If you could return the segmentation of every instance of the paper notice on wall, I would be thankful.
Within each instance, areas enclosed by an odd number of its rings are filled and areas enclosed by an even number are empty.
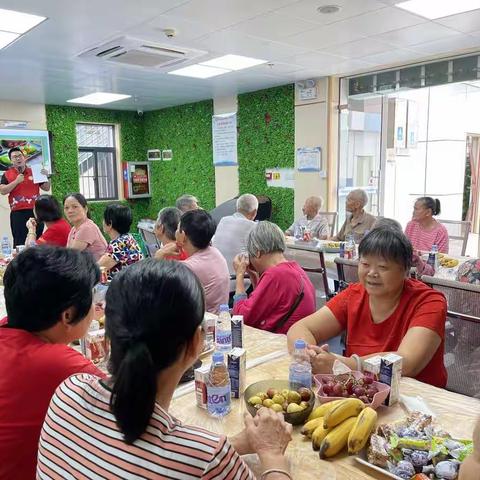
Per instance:
[[[237,156],[237,128],[236,113],[228,113],[230,114],[214,115],[212,118],[213,150],[213,162],[215,166],[233,166],[238,165]]]
[[[322,154],[321,147],[301,147],[296,149],[296,163],[298,171],[309,172],[323,172]]]
[[[294,169],[290,168],[282,168],[274,169],[270,168],[265,170],[265,175],[267,186],[271,187],[294,188],[295,184]]]

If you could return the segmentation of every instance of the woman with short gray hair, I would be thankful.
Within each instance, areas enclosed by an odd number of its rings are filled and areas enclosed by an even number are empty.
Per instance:
[[[315,290],[308,276],[296,262],[289,261],[283,256],[286,248],[285,240],[282,230],[276,225],[267,221],[260,221],[249,234],[247,245],[248,254],[241,254],[236,256],[233,263],[236,274],[236,289],[234,297],[233,314],[243,315],[245,324],[264,330],[280,333],[286,333],[291,326],[308,312],[307,316],[315,311]],[[249,273],[254,289],[251,295],[247,297],[244,280],[244,273]]]

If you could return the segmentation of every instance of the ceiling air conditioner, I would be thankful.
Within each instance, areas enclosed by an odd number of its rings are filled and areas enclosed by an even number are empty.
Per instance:
[[[88,49],[77,56],[84,59],[95,59],[101,61],[106,61],[124,65],[129,65],[138,67],[155,68],[171,67],[197,58],[206,54],[208,52],[193,49],[155,43],[132,37],[123,36]]]

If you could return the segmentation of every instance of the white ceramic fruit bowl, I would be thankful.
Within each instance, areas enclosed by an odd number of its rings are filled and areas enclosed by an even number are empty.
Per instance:
[[[249,403],[248,399],[260,392],[265,392],[269,389],[281,390],[285,389],[292,390],[296,390],[302,386],[297,384],[292,384],[287,380],[264,380],[252,384],[246,388],[244,395],[244,399],[247,409],[253,417],[259,410]],[[310,398],[308,402],[309,404],[307,408],[299,412],[291,413],[284,413],[285,421],[293,425],[303,424],[311,412],[315,403],[315,393],[310,389]]]
[[[318,388],[316,395],[320,402],[320,403],[324,403],[345,398],[345,397],[328,396],[323,392],[323,387],[325,380],[333,380],[336,375],[330,374],[318,374],[313,377]],[[368,406],[374,409],[376,409],[383,404],[390,391],[390,386],[379,382],[374,381],[371,385],[375,386],[378,391],[374,395],[371,403],[363,402]],[[363,378],[364,376],[362,372],[352,371],[351,374],[357,379]]]

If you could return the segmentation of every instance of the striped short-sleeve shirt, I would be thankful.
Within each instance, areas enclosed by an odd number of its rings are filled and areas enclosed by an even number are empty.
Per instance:
[[[252,473],[224,436],[219,436],[197,427],[185,426],[156,404],[149,424],[145,433],[131,445],[125,443],[109,407],[110,391],[102,385],[99,378],[91,375],[83,374],[70,377],[59,386],[51,401],[40,438],[37,469],[37,479],[81,480],[86,479],[216,479],[234,480],[255,479]]]

